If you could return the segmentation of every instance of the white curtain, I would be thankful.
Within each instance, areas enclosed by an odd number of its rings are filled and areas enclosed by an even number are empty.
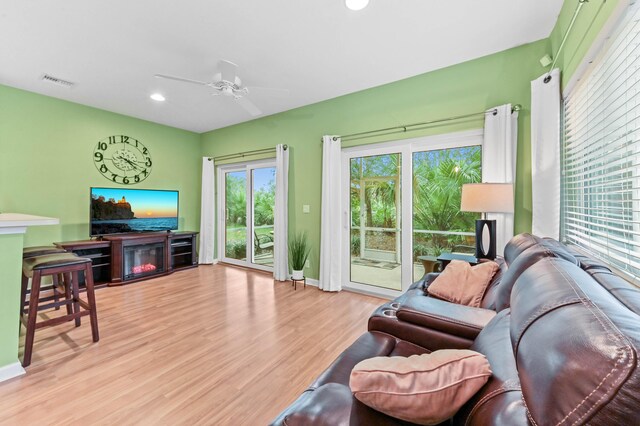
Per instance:
[[[215,221],[215,194],[214,161],[204,156],[202,167],[201,220],[200,228],[199,259],[199,264],[212,264],[214,260]]]
[[[518,112],[511,112],[511,103],[490,109],[486,115],[485,122],[482,161],[482,172],[483,182],[496,183],[515,183],[517,144]],[[487,219],[496,220],[496,236],[497,254],[502,255],[506,243],[514,236],[514,213],[492,213],[487,215]]]
[[[342,244],[341,219],[342,206],[341,181],[341,139],[330,136],[323,136],[322,182],[321,229],[319,289],[326,291],[340,291],[342,275],[342,257],[341,248]]]
[[[289,150],[282,144],[276,145],[276,186],[274,224],[274,279],[280,281],[285,281],[289,279],[288,255],[288,194]]]
[[[531,83],[531,144],[532,166],[532,233],[539,236],[559,239],[560,229],[560,161],[560,110],[561,106],[560,83],[560,69],[554,69],[550,75],[546,74]],[[549,75],[551,80],[544,81]]]

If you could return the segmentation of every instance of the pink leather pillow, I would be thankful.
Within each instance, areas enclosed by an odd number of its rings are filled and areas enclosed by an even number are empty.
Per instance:
[[[469,350],[440,350],[432,353],[407,357],[376,357],[365,360],[357,364],[351,372],[350,386],[355,398],[373,409],[406,421],[423,425],[432,425],[440,423],[453,416],[488,380],[492,374],[488,361],[482,354]]]
[[[480,307],[482,299],[491,280],[499,269],[499,265],[496,262],[488,261],[472,266],[467,262],[458,260],[452,260],[433,282],[428,286],[427,290],[428,294],[444,300],[459,304],[475,307]]]

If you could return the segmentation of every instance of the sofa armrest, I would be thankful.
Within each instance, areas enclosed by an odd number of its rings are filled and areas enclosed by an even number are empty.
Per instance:
[[[312,391],[306,391],[304,397],[299,399],[290,406],[272,422],[270,426],[320,426],[353,425],[402,426],[409,424],[398,419],[392,418],[370,408],[356,400],[348,386],[335,383],[328,383]]]
[[[406,299],[400,306],[396,314],[399,321],[407,322],[427,328],[473,340],[491,319],[496,315],[495,311],[487,309],[471,307],[457,304],[430,297],[412,297]]]
[[[424,275],[421,279],[414,283],[409,287],[409,290],[418,289],[425,291],[428,286],[441,274],[438,272],[432,272]]]

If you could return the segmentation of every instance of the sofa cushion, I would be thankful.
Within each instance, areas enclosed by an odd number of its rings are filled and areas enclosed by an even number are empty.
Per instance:
[[[495,311],[456,304],[431,297],[414,297],[404,301],[399,307],[396,315],[398,319],[404,322],[418,325],[428,329],[438,331],[472,340],[476,338],[479,333],[495,315]],[[453,346],[446,349],[454,349]]]
[[[517,425],[530,425],[522,397],[521,388],[510,338],[510,309],[505,309],[496,315],[482,331],[469,349],[485,354],[492,368],[493,375],[481,390],[473,396],[469,402],[462,407],[456,415],[453,423],[457,425],[475,426],[496,425],[512,426]]]
[[[504,258],[507,265],[508,266],[521,254],[526,250],[535,245],[539,243],[540,238],[535,236],[528,233],[523,233],[514,236],[506,245],[504,249]]]
[[[468,262],[457,260],[452,260],[438,277],[431,284],[427,289],[428,294],[450,302],[473,307],[479,307],[485,292],[489,284],[499,268],[498,263],[491,261],[483,262],[477,265],[471,266]]]
[[[511,264],[503,275],[494,295],[494,300],[486,308],[500,311],[510,306],[510,300],[512,289],[519,277],[533,265],[542,259],[553,257],[561,257],[577,265],[578,261],[567,251],[549,244],[540,243],[530,247],[520,254]]]
[[[428,425],[437,424],[453,416],[458,409],[483,386],[491,375],[491,369],[484,355],[470,350],[440,350],[432,353],[407,357],[377,357],[365,360],[356,365],[351,373],[350,387],[356,398],[365,404],[388,415],[419,424]]]

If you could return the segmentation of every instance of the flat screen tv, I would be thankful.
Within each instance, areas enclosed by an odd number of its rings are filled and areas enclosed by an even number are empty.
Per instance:
[[[123,188],[110,188],[92,187],[90,191],[91,198],[90,207],[90,230],[91,236],[136,232],[157,232],[174,230],[178,229],[178,217],[179,195],[178,191],[168,190],[158,190]]]

